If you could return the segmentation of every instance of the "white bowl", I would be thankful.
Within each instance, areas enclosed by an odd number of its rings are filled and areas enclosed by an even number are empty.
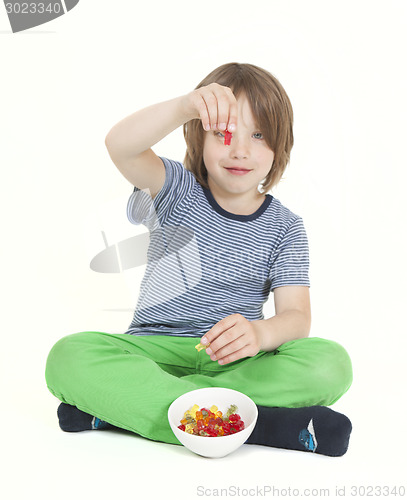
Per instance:
[[[209,387],[188,392],[177,398],[170,406],[168,412],[168,418],[170,426],[176,437],[183,445],[196,454],[206,457],[217,458],[226,456],[241,446],[248,438],[252,432],[256,423],[258,414],[257,408],[255,404],[249,397],[242,393],[231,389],[214,387]],[[231,404],[235,404],[238,408],[237,412],[241,417],[245,425],[245,429],[234,434],[225,436],[213,437],[208,437],[193,435],[179,429],[180,421],[187,410],[191,408],[196,403],[200,408],[204,407],[209,408],[213,405],[217,406],[219,410],[225,413]]]

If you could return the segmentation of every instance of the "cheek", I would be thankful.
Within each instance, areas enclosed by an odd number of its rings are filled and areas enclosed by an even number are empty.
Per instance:
[[[263,164],[264,166],[264,168],[262,174],[262,178],[265,179],[270,172],[271,171],[274,159],[274,153],[270,154],[265,155]]]
[[[258,162],[263,166],[264,170],[267,170],[267,174],[268,173],[272,166],[274,159],[275,156],[273,152],[269,150],[267,150],[261,152],[258,157]]]
[[[219,144],[213,143],[210,139],[204,143],[203,152],[203,159],[206,167],[209,168],[213,165],[218,164],[221,159],[224,152],[223,148],[219,148]]]
[[[270,170],[273,164],[274,159],[275,157],[275,155],[273,151],[268,150],[267,153],[265,160],[265,162],[268,166],[269,171]]]
[[[211,157],[211,153],[212,149],[210,143],[210,138],[209,138],[206,136],[205,135],[203,146],[203,156],[204,162],[209,161]]]
[[[210,167],[211,162],[211,158],[210,149],[206,147],[204,147],[203,150],[203,161],[207,169],[209,164]]]

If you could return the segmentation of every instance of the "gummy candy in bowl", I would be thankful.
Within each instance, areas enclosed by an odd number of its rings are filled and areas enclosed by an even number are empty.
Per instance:
[[[252,432],[256,423],[258,414],[256,405],[249,397],[242,393],[231,389],[211,387],[191,391],[180,396],[170,405],[168,412],[168,419],[172,430],[177,439],[187,448],[191,451],[204,457],[217,458],[223,457],[238,449],[248,438]],[[232,405],[236,405],[238,413],[244,423],[244,429],[232,434],[214,437],[190,434],[182,430],[178,427],[186,411],[193,407],[197,405],[201,408],[209,408],[215,405],[221,411],[225,413]]]

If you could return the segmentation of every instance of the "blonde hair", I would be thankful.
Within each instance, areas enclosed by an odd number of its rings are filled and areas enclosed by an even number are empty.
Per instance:
[[[261,68],[250,64],[228,63],[217,68],[204,78],[195,88],[199,88],[214,83],[229,87],[237,98],[243,92],[250,103],[252,112],[267,144],[274,153],[272,168],[262,183],[260,192],[264,194],[279,182],[290,159],[290,153],[294,143],[293,134],[293,112],[290,100],[281,84],[272,74]],[[208,189],[207,172],[203,159],[204,131],[200,119],[194,119],[184,124],[183,130],[187,148],[184,163],[185,167],[193,173],[200,184]]]

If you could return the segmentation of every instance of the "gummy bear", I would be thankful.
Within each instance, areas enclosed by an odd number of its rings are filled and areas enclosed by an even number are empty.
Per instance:
[[[210,346],[210,343],[206,345],[203,345],[201,342],[194,347],[199,351],[203,350],[204,349],[205,349]]]
[[[227,130],[225,131],[224,140],[224,145],[230,145],[231,143],[232,134]]]

